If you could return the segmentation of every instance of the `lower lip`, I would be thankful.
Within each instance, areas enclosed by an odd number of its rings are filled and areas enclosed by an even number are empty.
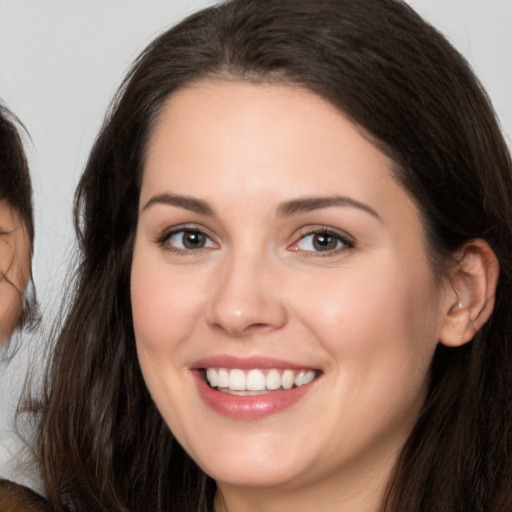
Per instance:
[[[273,391],[262,395],[239,396],[217,391],[209,386],[203,379],[200,371],[194,371],[193,373],[196,380],[199,392],[203,400],[211,409],[220,414],[234,419],[245,420],[255,420],[269,416],[280,412],[293,405],[306,395],[316,381],[316,379],[309,383],[299,387],[288,390]]]

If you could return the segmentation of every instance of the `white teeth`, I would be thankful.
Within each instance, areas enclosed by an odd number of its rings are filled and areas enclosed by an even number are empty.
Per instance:
[[[266,387],[266,380],[265,376],[262,371],[255,369],[250,371],[247,375],[246,382],[246,390],[255,391],[263,391]]]
[[[299,387],[308,383],[312,381],[315,377],[315,372],[311,370],[309,371],[302,371],[298,373],[295,377],[295,386]]]
[[[270,370],[266,377],[266,388],[269,390],[276,390],[280,388],[281,386],[281,377],[280,373],[277,369],[273,369],[271,370]]]
[[[213,387],[217,387],[218,385],[218,373],[215,369],[209,368],[206,373],[207,379],[211,386]]]
[[[224,369],[220,369],[218,373],[218,378],[217,385],[218,387],[227,388],[229,387],[229,373],[228,371]]]
[[[287,390],[292,388],[294,384],[295,374],[295,372],[291,370],[285,370],[281,378],[282,382],[282,387]]]
[[[246,390],[246,379],[245,375],[243,371],[238,369],[234,369],[229,372],[229,389],[237,391],[242,391]]]
[[[302,385],[308,384],[310,382],[314,380],[315,376],[316,376],[315,371],[311,370],[306,372],[304,377]]]
[[[206,378],[211,387],[216,388],[228,389],[233,392],[257,392],[263,392],[277,390],[281,388],[287,390],[307,384],[315,378],[316,372],[312,370],[307,371],[305,370],[297,371],[289,369],[282,371],[275,369],[266,370],[252,369],[246,373],[245,371],[240,369],[208,368],[206,371]]]

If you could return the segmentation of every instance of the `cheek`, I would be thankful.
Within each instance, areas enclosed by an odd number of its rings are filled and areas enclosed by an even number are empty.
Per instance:
[[[5,249],[0,256],[0,343],[8,340],[19,322],[22,313],[23,305],[23,295],[27,286],[30,266],[30,259],[28,249],[22,258],[18,258],[14,263],[12,261],[15,256],[12,250],[6,251]],[[8,270],[5,276],[3,271],[7,268]]]
[[[22,299],[20,293],[8,282],[3,278],[0,282],[0,344],[9,340],[20,318],[22,311]]]
[[[184,419],[190,419],[191,388],[188,369],[186,365],[186,355],[189,340],[194,337],[195,330],[199,324],[201,308],[205,290],[191,278],[190,272],[177,272],[145,252],[138,252],[135,246],[131,277],[131,295],[133,320],[139,364],[148,390],[170,429],[181,440],[187,439],[187,423]]]
[[[388,265],[386,274],[368,268],[363,272],[351,271],[338,283],[332,280],[324,286],[310,286],[307,304],[303,301],[296,303],[297,312],[329,356],[329,366],[326,376],[333,375],[329,385],[340,406],[325,421],[331,421],[330,428],[335,432],[344,424],[343,437],[352,439],[354,447],[368,439],[379,439],[397,432],[407,433],[414,422],[425,400],[430,378],[430,365],[437,343],[438,322],[436,290],[428,271],[403,271]]]
[[[131,277],[131,298],[134,327],[137,343],[139,349],[155,352],[175,351],[182,341],[186,339],[196,326],[205,290],[186,272],[174,272],[167,265],[154,261],[154,257],[141,254],[135,249]]]
[[[435,350],[440,324],[437,289],[428,265],[408,266],[401,265],[398,259],[393,263],[383,260],[381,268],[376,264],[346,270],[324,282],[317,282],[308,286],[308,301],[300,300],[295,303],[297,313],[332,357],[333,364],[346,370],[360,380],[375,376],[376,381],[389,373],[389,381],[393,382],[393,373],[420,379],[417,385],[423,385]]]

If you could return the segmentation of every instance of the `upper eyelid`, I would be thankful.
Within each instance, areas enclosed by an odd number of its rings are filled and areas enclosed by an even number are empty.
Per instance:
[[[179,224],[172,226],[167,227],[161,230],[159,235],[164,236],[180,232],[181,231],[195,231],[200,232],[211,238],[212,236],[210,230],[203,226],[199,224],[195,223],[186,223],[182,224]]]
[[[307,237],[308,235],[320,233],[326,233],[331,234],[338,237],[343,240],[347,241],[351,244],[355,244],[356,241],[354,237],[345,231],[329,226],[324,226],[320,225],[315,227],[305,227],[300,229],[298,240]]]

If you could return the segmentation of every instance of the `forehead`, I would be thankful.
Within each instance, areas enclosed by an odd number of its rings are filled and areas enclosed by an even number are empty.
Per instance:
[[[392,177],[392,162],[363,135],[363,131],[326,100],[302,88],[271,84],[255,84],[239,82],[209,81],[195,84],[172,95],[165,104],[154,126],[146,153],[145,178],[150,175],[152,181],[159,180],[164,166],[168,175],[172,172],[181,180],[200,178],[199,186],[214,170],[218,176],[227,176],[229,171],[235,171],[240,179],[255,176],[267,166],[274,166],[274,173],[266,177],[272,181],[285,176],[290,165],[294,166],[295,181],[302,182],[323,180],[327,189],[331,180],[339,181],[342,174],[351,166],[356,170],[365,166],[376,171],[372,179]],[[378,178],[377,170],[383,174]]]

